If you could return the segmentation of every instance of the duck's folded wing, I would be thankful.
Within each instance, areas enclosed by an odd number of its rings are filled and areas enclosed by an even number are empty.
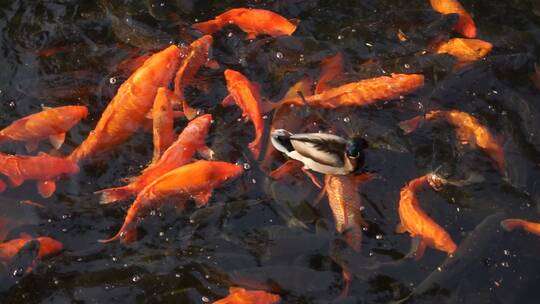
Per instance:
[[[303,156],[311,159],[318,163],[334,167],[339,167],[344,166],[344,154],[346,141],[340,137],[329,134],[321,134],[316,133],[312,134],[296,134],[290,137],[291,143],[294,149]]]

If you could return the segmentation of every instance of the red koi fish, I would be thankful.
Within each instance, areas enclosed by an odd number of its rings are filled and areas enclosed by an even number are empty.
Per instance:
[[[224,73],[230,95],[222,102],[224,106],[231,104],[233,100],[242,110],[244,119],[248,118],[253,122],[255,129],[255,139],[248,145],[255,159],[258,159],[260,153],[262,136],[264,131],[264,124],[261,113],[261,99],[258,86],[255,84],[250,82],[247,78],[237,71],[227,69]]]
[[[492,44],[488,42],[482,40],[476,39],[472,39],[454,38],[441,44],[436,47],[436,54],[443,54],[445,53],[451,55],[456,58],[458,62],[458,67],[481,59],[488,55],[492,48]]]
[[[360,184],[368,180],[372,177],[367,174],[357,176],[351,175],[325,175],[325,184],[324,189],[327,193],[330,207],[331,207],[335,222],[336,230],[339,233],[343,233],[347,244],[354,250],[359,253],[362,239],[362,226],[367,226],[361,215],[362,206],[362,202],[357,189]]]
[[[69,130],[88,114],[88,109],[84,106],[64,106],[55,108],[46,108],[41,112],[27,116],[16,121],[4,129],[0,130],[0,142],[13,141],[17,141],[26,142],[26,147],[28,151],[34,151],[37,147],[40,140],[49,139],[55,149],[59,149],[64,141],[66,133]]]
[[[474,22],[471,16],[463,7],[457,0],[430,0],[431,5],[434,10],[442,14],[450,14],[454,13],[459,15],[459,19],[457,23],[453,29],[468,38],[475,38],[477,34],[477,30]]]
[[[524,220],[520,219],[507,219],[502,221],[501,222],[501,226],[507,231],[511,231],[517,228],[520,228],[526,231],[534,234],[538,236],[540,236],[540,223],[537,223]]]
[[[405,94],[410,93],[420,88],[424,85],[424,76],[419,74],[391,74],[391,76],[383,76],[347,84],[334,88],[329,89],[319,94],[306,97],[305,102],[312,107],[319,107],[332,109],[334,108],[352,106],[366,106],[382,100],[396,99]],[[286,104],[303,105],[304,101],[300,98],[286,99],[282,103]]]
[[[195,152],[205,146],[205,139],[211,126],[212,116],[209,114],[205,114],[191,121],[184,129],[173,144],[165,151],[160,159],[144,170],[140,176],[135,178],[131,183],[123,187],[113,188],[97,191],[102,194],[101,204],[106,204],[126,199],[138,193],[161,176],[173,170],[190,162]]]
[[[266,34],[274,37],[286,35],[289,36],[295,31],[297,26],[282,16],[271,11],[260,9],[236,8],[237,9],[232,9],[216,17],[212,20],[193,24],[192,27],[206,34],[211,34],[230,24],[234,24],[247,33],[247,39],[254,39],[256,36]]]
[[[195,76],[202,66],[208,63],[209,59],[209,53],[214,39],[209,35],[205,35],[190,44],[189,50],[183,59],[176,73],[174,84],[174,91],[178,98],[182,102],[184,113],[189,120],[193,119],[197,115],[197,111],[189,106],[184,96],[184,88],[186,87],[194,80]]]
[[[321,63],[321,72],[315,90],[315,94],[319,94],[326,90],[327,90],[333,87],[329,83],[342,77],[344,68],[343,65],[343,57],[341,53],[337,53],[336,55],[323,59]]]
[[[64,175],[71,175],[79,172],[79,168],[77,164],[71,161],[56,157],[51,156],[41,152],[36,156],[17,156],[4,154],[0,153],[0,173],[8,177],[13,187],[19,186],[26,180],[37,180],[38,191],[42,197],[47,198],[51,196],[56,191],[56,185],[55,180]]]
[[[275,304],[280,303],[281,299],[279,295],[270,293],[265,291],[257,290],[247,290],[243,288],[235,287],[229,287],[229,296],[214,302],[214,304]]]
[[[167,87],[177,68],[180,58],[180,50],[176,45],[172,45],[160,52],[153,55],[145,62],[143,66],[136,70],[128,80],[122,84],[113,100],[108,105],[94,129],[80,146],[74,150],[68,158],[75,162],[100,154],[112,149],[132,136],[143,124],[152,106],[159,87]]]
[[[21,249],[30,241],[35,240],[39,242],[39,246],[38,259],[42,259],[56,254],[60,252],[63,248],[63,244],[55,239],[48,237],[40,237],[34,238],[29,235],[25,234],[21,234],[20,238],[8,241],[0,244],[0,262],[9,262],[14,256],[18,254]]]
[[[464,145],[475,145],[486,152],[493,160],[496,164],[500,172],[504,174],[506,165],[503,147],[500,144],[490,132],[488,128],[479,123],[477,119],[468,113],[453,110],[451,111],[433,111],[429,112],[425,115],[425,119],[429,121],[444,119],[446,120],[455,127],[458,139]],[[401,122],[399,125],[402,130],[407,134],[413,131],[419,126],[423,119],[420,115],[409,120]]]
[[[196,162],[182,166],[163,175],[151,183],[140,192],[128,211],[124,223],[116,235],[107,240],[100,240],[101,243],[106,243],[120,239],[125,239],[126,234],[129,234],[134,228],[136,219],[142,216],[151,209],[159,206],[159,202],[174,195],[177,208],[183,208],[188,199],[193,198],[199,207],[207,204],[212,194],[213,189],[225,182],[241,175],[243,171],[243,167],[239,165],[217,161],[205,161],[201,160]]]
[[[403,233],[408,232],[413,239],[420,240],[414,254],[417,261],[423,256],[426,246],[451,254],[455,252],[457,247],[448,232],[427,215],[421,208],[415,193],[423,186],[430,182],[431,175],[425,175],[409,182],[406,186],[401,189],[399,205],[398,209],[401,222],[396,228],[396,233]]]
[[[174,142],[174,113],[169,95],[173,93],[166,88],[160,87],[157,92],[152,111],[153,125],[153,135],[154,151],[152,163],[157,162],[166,149]]]

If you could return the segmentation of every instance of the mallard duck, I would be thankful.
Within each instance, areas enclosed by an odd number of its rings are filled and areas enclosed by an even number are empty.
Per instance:
[[[304,167],[320,173],[334,175],[346,175],[353,172],[364,163],[364,149],[367,148],[367,141],[360,137],[356,137],[348,140],[336,135],[325,133],[315,133],[293,134],[283,129],[277,129],[272,132],[271,137],[271,142],[276,149],[292,159],[298,160],[304,164]]]

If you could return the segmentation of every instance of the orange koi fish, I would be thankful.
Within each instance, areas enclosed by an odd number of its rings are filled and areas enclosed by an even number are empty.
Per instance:
[[[283,100],[292,99],[298,96],[298,91],[304,96],[309,96],[313,94],[312,86],[313,82],[309,77],[306,77],[297,82],[288,90],[283,98],[282,101],[276,103],[278,105],[273,115],[272,121],[270,129],[270,134],[277,129],[285,129],[294,132],[300,131],[301,126],[304,122],[296,117],[297,112],[295,108],[290,106],[290,104],[286,104],[282,102]],[[276,155],[280,155],[282,153],[277,151],[271,143],[271,138],[269,138],[265,154],[262,162],[261,163],[262,168],[266,171],[271,171],[272,162]],[[266,105],[271,107],[275,104],[265,103],[263,107]]]
[[[534,234],[538,236],[540,236],[540,223],[537,223],[524,220],[520,219],[507,219],[502,221],[501,222],[501,226],[507,231],[511,231],[517,228],[520,228],[526,231]]]
[[[55,149],[59,149],[63,143],[65,138],[66,132],[79,122],[79,121],[87,116],[89,110],[84,106],[64,106],[55,108],[45,108],[44,111],[30,115],[15,121],[10,125],[0,131],[0,142],[13,141],[17,141],[26,142],[26,147],[28,151],[32,151],[36,149],[40,141],[48,138]]]
[[[490,52],[492,48],[492,44],[483,40],[475,39],[453,38],[448,41],[443,43],[436,47],[436,54],[443,54],[445,53],[454,56],[458,60],[458,64],[461,65],[476,61],[481,59],[485,57]]]
[[[153,133],[154,151],[152,163],[157,162],[163,153],[174,141],[174,115],[171,101],[169,98],[169,92],[168,88],[160,87],[157,92],[152,111],[153,125]]]
[[[8,177],[13,187],[17,187],[22,184],[25,180],[37,180],[38,191],[42,197],[47,198],[51,196],[56,191],[56,185],[55,180],[64,175],[69,175],[79,173],[79,168],[76,163],[65,159],[51,156],[41,152],[36,156],[17,156],[4,154],[0,153],[0,173]]]
[[[174,91],[178,98],[183,103],[183,110],[186,116],[189,120],[193,119],[197,114],[195,109],[191,108],[185,99],[184,94],[184,88],[186,87],[194,80],[195,76],[202,66],[208,63],[210,48],[213,42],[213,38],[209,35],[205,35],[190,44],[189,50],[183,59],[176,73],[174,84]]]
[[[256,36],[266,34],[274,37],[286,35],[289,36],[295,31],[297,26],[282,16],[271,11],[261,9],[237,8],[236,9],[232,9],[216,17],[212,20],[193,24],[192,27],[206,34],[211,34],[230,24],[234,24],[247,33],[247,39],[254,39]]]
[[[135,133],[143,124],[152,106],[159,87],[167,87],[172,78],[180,60],[180,50],[176,45],[172,45],[160,52],[153,55],[122,84],[113,100],[108,105],[94,129],[80,146],[67,158],[75,162],[94,156],[112,149],[125,141]]]
[[[471,16],[463,7],[457,0],[430,0],[431,5],[434,10],[442,14],[450,14],[454,13],[459,15],[459,19],[457,23],[453,29],[468,38],[475,38],[477,34],[476,26]]]
[[[175,195],[176,206],[182,209],[188,199],[193,198],[199,207],[208,203],[214,188],[231,179],[238,177],[243,171],[243,167],[239,165],[217,161],[205,161],[201,160],[196,162],[182,166],[163,175],[144,188],[138,195],[128,211],[124,223],[117,234],[108,240],[100,240],[101,243],[107,243],[125,237],[128,233],[134,229],[135,220],[153,208],[158,207],[160,201]]]
[[[257,290],[247,290],[243,288],[237,287],[230,287],[229,290],[230,295],[225,298],[219,300],[214,302],[214,304],[275,304],[280,303],[281,299],[279,295],[270,293],[265,291]]]
[[[500,172],[504,174],[505,168],[505,159],[503,147],[500,144],[489,131],[487,127],[480,124],[477,119],[468,113],[453,110],[451,111],[433,111],[429,112],[425,115],[425,119],[429,121],[437,120],[443,118],[447,120],[451,124],[456,127],[457,136],[462,145],[467,145],[468,144],[475,145],[486,152],[495,162]],[[407,134],[415,130],[423,120],[423,119],[420,115],[409,120],[401,122],[399,125],[402,130]]]
[[[205,114],[191,121],[184,129],[173,144],[165,151],[160,159],[144,170],[140,176],[135,178],[131,183],[123,187],[113,188],[97,191],[102,194],[101,204],[106,204],[129,198],[131,196],[135,195],[161,176],[191,161],[192,158],[196,151],[205,147],[205,139],[211,126],[212,116],[209,114]]]
[[[404,187],[400,190],[400,198],[398,210],[401,222],[396,228],[396,233],[403,233],[408,232],[413,239],[420,240],[414,254],[417,261],[423,256],[426,246],[451,254],[455,252],[457,247],[451,237],[445,229],[440,226],[423,211],[420,206],[416,194],[419,188],[429,183],[432,174],[413,179]]]
[[[343,233],[348,246],[359,253],[362,239],[362,226],[367,226],[361,215],[362,203],[360,196],[357,189],[359,184],[363,183],[371,178],[369,174],[357,175],[359,176],[349,175],[325,175],[325,184],[324,189],[327,193],[329,202],[334,217],[337,233]]]
[[[119,63],[116,66],[115,70],[119,75],[124,76],[126,77],[130,75],[136,70],[143,65],[146,60],[150,58],[152,54],[148,53],[147,54],[143,54],[138,56],[128,58],[123,60]]]
[[[321,71],[320,76],[315,89],[315,94],[319,94],[328,89],[333,88],[329,84],[329,82],[333,81],[342,77],[343,75],[343,57],[341,53],[337,53],[336,55],[323,59],[321,63]]]
[[[224,73],[230,95],[223,101],[223,105],[228,105],[232,103],[232,100],[242,109],[243,113],[242,115],[245,119],[248,118],[253,122],[255,129],[255,139],[248,145],[255,159],[258,159],[260,153],[262,136],[264,131],[264,125],[261,113],[261,99],[259,89],[257,85],[251,82],[244,76],[240,73],[231,69],[227,69]]]
[[[18,254],[21,249],[30,241],[35,240],[39,242],[39,246],[38,259],[42,259],[58,253],[63,249],[63,244],[55,239],[48,237],[40,237],[34,238],[29,235],[25,234],[21,234],[20,238],[8,241],[0,244],[0,262],[9,262],[14,256]]]
[[[383,76],[347,84],[334,88],[329,89],[319,94],[306,97],[304,102],[313,107],[319,107],[332,109],[337,107],[358,106],[366,106],[381,100],[397,99],[401,96],[412,92],[420,88],[424,85],[424,76],[419,74],[391,74],[391,76]],[[304,103],[301,98],[295,98],[282,101],[287,104],[303,105]]]

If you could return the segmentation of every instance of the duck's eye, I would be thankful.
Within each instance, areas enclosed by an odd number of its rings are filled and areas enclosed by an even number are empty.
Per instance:
[[[352,142],[347,144],[346,149],[347,156],[352,158],[356,158],[360,157],[362,148],[354,142]]]

